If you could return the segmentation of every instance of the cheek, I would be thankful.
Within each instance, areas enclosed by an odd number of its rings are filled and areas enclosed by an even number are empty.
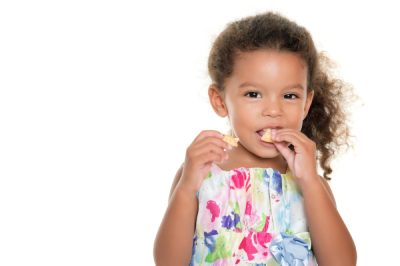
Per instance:
[[[249,108],[244,104],[239,103],[241,102],[226,102],[227,106],[229,115],[234,119],[236,119],[240,117],[246,116],[246,114],[249,115]]]
[[[256,120],[258,116],[257,115],[257,111],[256,113],[255,108],[251,108],[243,104],[239,106],[238,105],[230,105],[231,109],[229,111],[229,119],[231,123],[231,124],[235,129],[235,130],[240,132],[242,128],[252,128],[254,125],[254,120]]]
[[[239,123],[249,124],[252,120],[257,119],[258,115],[258,111],[256,107],[255,106],[247,105],[242,104],[241,106],[236,106],[234,116],[234,120],[239,121],[241,122]]]
[[[229,112],[229,117],[230,119],[232,124],[237,125],[243,126],[243,124],[245,124],[248,116],[243,110],[237,109],[233,109],[233,110]]]
[[[304,113],[302,108],[295,108],[295,110],[293,110],[287,116],[287,121],[291,128],[299,130],[301,130],[303,122],[303,117]]]

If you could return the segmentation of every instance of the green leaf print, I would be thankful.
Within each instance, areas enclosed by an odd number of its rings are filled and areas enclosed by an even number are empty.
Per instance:
[[[205,259],[206,262],[213,262],[219,259],[227,258],[231,256],[231,252],[228,246],[226,245],[228,244],[224,236],[222,235],[220,235],[216,240],[215,247],[213,252],[209,253]]]
[[[236,202],[233,209],[234,213],[238,214],[238,215],[240,214],[240,210],[238,202]],[[235,228],[242,230],[243,228],[242,229],[242,224],[240,220],[236,225]]]

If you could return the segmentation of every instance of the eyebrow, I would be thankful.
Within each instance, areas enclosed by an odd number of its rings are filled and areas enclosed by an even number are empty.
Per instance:
[[[247,82],[245,82],[241,84],[240,83],[239,88],[248,87],[264,87],[260,84],[258,84]]]
[[[248,87],[254,87],[261,88],[264,86],[261,84],[253,83],[249,82],[245,82],[241,84],[240,83],[239,88]],[[294,83],[296,84],[289,85],[284,87],[284,89],[293,88],[298,88],[302,90],[304,90],[304,87],[299,83]]]

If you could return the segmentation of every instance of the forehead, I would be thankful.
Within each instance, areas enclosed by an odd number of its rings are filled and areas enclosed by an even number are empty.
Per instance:
[[[270,49],[264,49],[248,52],[239,52],[235,58],[233,71],[230,80],[240,82],[252,81],[266,84],[273,83],[277,85],[281,84],[297,82],[298,83],[306,84],[307,76],[307,67],[304,61],[300,56],[293,52],[269,50]]]

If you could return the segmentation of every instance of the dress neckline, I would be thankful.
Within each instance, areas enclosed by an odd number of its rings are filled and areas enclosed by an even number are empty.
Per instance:
[[[245,167],[243,166],[234,168],[229,170],[225,170],[221,168],[221,167],[214,163],[211,165],[216,168],[218,171],[226,173],[229,173],[236,170],[247,169],[271,169],[278,172],[282,175],[290,175],[291,173],[289,167],[286,167],[286,169],[285,173],[282,173],[278,170],[274,168],[270,167]]]

